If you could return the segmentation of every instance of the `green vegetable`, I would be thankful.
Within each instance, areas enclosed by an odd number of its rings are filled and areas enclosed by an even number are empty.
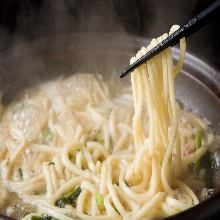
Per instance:
[[[212,155],[209,151],[198,160],[196,162],[195,160],[194,169],[197,173],[202,169],[206,170],[204,175],[203,180],[205,183],[207,188],[212,188],[213,186],[213,179],[215,167],[215,165],[214,161],[212,157]],[[201,129],[197,129],[196,134],[196,149],[199,149],[202,145],[202,140]]]
[[[207,169],[204,176],[204,179],[203,179],[205,183],[207,188],[213,188],[213,179],[214,173],[212,169],[211,171]]]
[[[77,187],[75,191],[69,196],[69,198],[71,202],[72,203],[76,203],[76,201],[78,198],[81,192],[81,188],[79,187]]]
[[[64,197],[68,197],[74,192],[76,188],[73,188],[73,189],[63,195]]]
[[[73,193],[72,193],[68,196],[64,196],[59,199],[55,202],[55,205],[61,208],[62,208],[66,207],[64,206],[68,204],[75,206],[76,205],[76,201],[78,198],[81,192],[81,188],[79,187],[75,189]]]
[[[101,195],[98,191],[98,194],[97,192],[95,196],[96,204],[97,206],[101,206],[104,205],[104,197],[102,195],[102,193]]]
[[[118,210],[113,203],[113,207],[116,212],[120,215],[119,211]]]
[[[201,129],[197,129],[196,134],[196,149],[199,149],[202,145],[201,131]]]
[[[213,186],[213,179],[215,167],[215,164],[211,153],[209,151],[204,155],[201,158],[195,162],[195,167],[194,167],[196,172],[199,172],[200,169],[204,169],[205,170],[205,174],[204,175],[203,180],[205,183],[207,188],[212,188]],[[196,149],[199,149],[202,145],[202,140],[201,129],[197,129],[196,134]]]
[[[43,218],[38,216],[33,216],[32,215],[31,220],[43,220]]]
[[[37,216],[33,216],[32,215],[31,220],[58,220],[54,218],[50,216],[49,216],[46,214],[42,214],[41,217]]]
[[[50,216],[45,216],[44,215],[43,220],[54,220],[56,219]]]
[[[65,208],[66,203],[67,204],[70,204],[70,199],[69,201],[68,197],[62,197],[56,201],[55,205],[61,208]]]
[[[125,179],[124,181],[127,187],[130,187],[130,185]]]
[[[48,214],[43,213],[42,216],[42,220],[59,220],[51,216],[46,215]]]
[[[50,143],[52,141],[53,135],[53,134],[50,128],[49,127],[45,129],[43,134],[44,138],[47,142],[48,143]]]
[[[52,161],[48,163],[49,167],[50,165],[54,165],[56,164]]]
[[[19,174],[22,180],[23,180],[23,173],[21,168],[19,168]]]
[[[213,158],[212,154],[209,152],[208,152],[200,158],[200,168],[205,169],[205,172],[204,179],[203,179],[205,183],[207,188],[212,188],[213,186],[213,180],[216,164],[214,159]]]
[[[202,129],[197,129],[196,134],[196,150],[199,149],[202,145],[201,130]],[[196,161],[195,162],[195,170],[197,173],[200,169],[201,163],[200,159]]]

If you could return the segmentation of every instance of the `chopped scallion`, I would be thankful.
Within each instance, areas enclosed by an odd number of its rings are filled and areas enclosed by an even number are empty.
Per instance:
[[[197,129],[196,134],[196,149],[199,149],[202,145],[201,131],[201,129]]]
[[[23,180],[23,172],[21,168],[19,168],[19,174],[21,179]]]
[[[45,220],[58,220],[56,219],[51,216],[46,215],[48,214],[43,213],[42,215],[42,219]]]
[[[124,181],[127,187],[130,187],[130,185],[125,179]]]
[[[53,216],[49,216],[46,214],[42,214],[40,218],[40,216],[33,216],[32,215],[31,220],[59,220],[52,217]]]
[[[65,206],[65,205],[69,204],[74,206],[75,208],[76,202],[81,192],[81,188],[79,187],[77,188],[68,196],[64,196],[59,199],[55,202],[55,205],[61,208],[64,208]]]
[[[33,216],[32,215],[31,220],[43,220],[43,218],[39,216]]]
[[[116,212],[120,215],[120,213],[117,208],[116,208],[114,204],[113,203],[113,207]]]
[[[52,141],[53,135],[53,134],[50,128],[49,127],[45,129],[43,134],[44,138],[47,142],[48,143],[50,143]]]
[[[56,201],[55,205],[61,208],[65,208],[66,203],[67,204],[70,204],[70,202],[68,198],[69,197],[62,197]]]
[[[95,196],[96,204],[97,206],[101,206],[104,205],[104,198],[101,193],[97,192]]]
[[[215,174],[216,164],[216,163],[212,155],[213,154],[208,151],[207,153],[200,158],[200,168],[205,169],[204,179],[203,177],[203,179],[205,183],[207,188],[212,188],[213,186],[213,178]]]
[[[201,129],[197,129],[196,134],[196,150],[198,150],[202,145],[202,144]],[[201,163],[200,159],[196,161],[195,162],[195,171],[198,172],[200,168],[200,163]]]
[[[73,193],[69,196],[69,198],[72,204],[75,204],[77,199],[78,199],[79,196],[81,192],[81,188],[79,187],[77,187]]]

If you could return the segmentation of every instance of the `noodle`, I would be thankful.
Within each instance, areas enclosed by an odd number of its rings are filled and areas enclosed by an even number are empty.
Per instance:
[[[186,183],[182,177],[190,177],[190,182],[202,182],[190,172],[188,166],[205,154],[213,138],[204,138],[202,147],[196,150],[194,144],[190,145],[191,152],[186,152],[187,147],[194,137],[196,128],[204,129],[208,137],[210,137],[205,123],[195,115],[179,108],[178,104],[175,99],[174,80],[183,66],[186,46],[185,39],[180,39],[180,58],[174,67],[171,48],[167,49],[136,69],[131,75],[131,80],[133,96],[133,109],[131,95],[127,90],[123,90],[122,94],[113,95],[109,86],[101,79],[89,74],[77,74],[67,79],[60,79],[40,85],[34,93],[28,94],[23,98],[3,110],[0,124],[6,132],[0,151],[2,160],[1,165],[2,181],[9,191],[13,191],[25,202],[34,206],[37,213],[32,213],[23,219],[30,219],[34,216],[39,216],[44,213],[57,219],[67,220],[76,218],[96,220],[119,219],[145,219],[162,218],[184,210],[199,203],[197,196],[191,188]],[[140,50],[135,57],[131,58],[131,64],[166,38],[169,34],[165,34],[160,37],[152,40],[149,46]],[[176,25],[171,28],[170,34],[178,28]]]

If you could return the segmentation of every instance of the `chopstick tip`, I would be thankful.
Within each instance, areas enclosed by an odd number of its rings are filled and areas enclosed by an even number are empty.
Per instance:
[[[124,71],[120,73],[120,78],[124,78],[127,74],[128,75],[129,72],[128,72],[126,68]]]
[[[122,73],[124,72],[120,73],[120,78],[123,78],[125,75]]]

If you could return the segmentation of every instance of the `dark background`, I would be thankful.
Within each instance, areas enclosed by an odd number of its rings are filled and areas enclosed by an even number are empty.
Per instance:
[[[0,50],[4,50],[12,47],[16,44],[23,43],[29,41],[33,41],[43,37],[69,33],[90,32],[106,33],[121,32],[131,35],[139,36],[149,38],[160,35],[168,31],[173,24],[184,24],[187,20],[206,7],[213,1],[209,0],[141,0],[137,1],[133,0],[0,0]],[[220,64],[219,60],[220,56],[220,15],[199,32],[195,34],[187,40],[188,45],[187,50],[205,60],[213,66],[220,68]]]

